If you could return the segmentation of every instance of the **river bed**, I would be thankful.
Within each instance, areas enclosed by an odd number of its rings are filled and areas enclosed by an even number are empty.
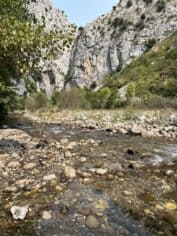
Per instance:
[[[177,231],[177,188],[177,143],[165,139],[147,138],[117,134],[100,130],[91,130],[76,128],[61,124],[37,124],[28,122],[21,124],[14,124],[11,130],[5,129],[1,131],[3,137],[0,141],[1,150],[0,150],[2,166],[1,171],[1,177],[0,220],[0,229],[3,235],[96,235],[175,235]],[[9,210],[12,205],[28,205],[29,209],[28,215],[24,221],[13,220]],[[67,176],[62,171],[68,166],[72,167],[75,174]],[[16,161],[16,166],[11,164]]]

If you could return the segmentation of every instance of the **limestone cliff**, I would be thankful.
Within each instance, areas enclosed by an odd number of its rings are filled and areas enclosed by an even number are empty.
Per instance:
[[[72,40],[75,36],[76,26],[70,23],[67,18],[63,11],[55,8],[52,4],[50,0],[29,0],[28,2],[27,9],[29,13],[29,17],[34,21],[34,23],[42,24],[44,23],[46,31],[56,31],[60,33],[64,36],[63,40],[58,41],[57,44],[61,48],[58,52],[57,57],[51,59],[47,58],[41,58],[40,66],[42,69],[41,74],[41,78],[35,82],[38,90],[44,90],[49,97],[52,94],[54,89],[61,90],[64,86],[64,79],[68,71],[70,57],[71,51],[73,44]],[[25,85],[22,80],[18,86],[19,93],[23,94],[26,90]]]
[[[133,60],[144,53],[148,49],[169,35],[177,29],[177,0],[170,0],[166,1],[162,0],[121,0],[115,7],[114,5],[111,12],[101,16],[93,22],[89,24],[84,28],[80,28],[80,31],[75,41],[71,56],[69,69],[67,86],[90,87],[100,86],[105,75],[119,71]]]

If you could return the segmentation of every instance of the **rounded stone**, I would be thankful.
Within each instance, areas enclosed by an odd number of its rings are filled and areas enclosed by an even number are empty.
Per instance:
[[[46,211],[44,211],[42,215],[42,218],[45,220],[50,220],[52,217],[50,212]]]
[[[100,224],[96,216],[92,215],[89,215],[86,219],[86,226],[90,228],[94,229],[98,228]]]

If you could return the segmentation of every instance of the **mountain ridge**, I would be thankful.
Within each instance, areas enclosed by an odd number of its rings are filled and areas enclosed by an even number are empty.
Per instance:
[[[154,44],[155,44],[164,39],[177,29],[177,6],[176,8],[177,1],[167,1],[164,6],[161,0],[154,0],[150,1],[142,0],[123,0],[113,7],[112,11],[103,16],[101,16],[92,23],[88,24],[84,29],[82,29],[75,42],[71,55],[69,70],[69,76],[70,80],[68,83],[68,87],[73,87],[73,86],[90,88],[94,83],[97,87],[101,86],[103,79],[107,74],[116,72],[121,70],[122,68],[131,63],[132,60],[143,54],[147,50],[146,45],[154,40]]]
[[[37,87],[38,91],[43,90],[50,97],[54,91],[60,91],[64,89],[70,89],[73,87],[98,89],[102,86],[106,76],[110,74],[119,72],[133,61],[155,45],[156,45],[171,34],[177,29],[177,0],[170,0],[166,1],[162,0],[121,0],[117,5],[113,6],[112,10],[104,15],[100,16],[92,22],[83,27],[81,27],[77,30],[75,26],[68,21],[63,11],[55,9],[50,0],[30,0],[28,6],[29,14],[42,23],[45,17],[46,25],[46,30],[56,29],[63,30],[65,34],[73,37],[73,41],[69,45],[65,45],[63,51],[59,51],[57,58],[41,61],[42,73],[42,80],[35,82]]]

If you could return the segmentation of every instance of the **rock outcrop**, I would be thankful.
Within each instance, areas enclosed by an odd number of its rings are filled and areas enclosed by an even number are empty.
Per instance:
[[[148,49],[155,45],[155,44],[168,36],[177,29],[177,0],[171,0],[167,1],[161,0],[121,0],[115,7],[114,5],[111,12],[101,16],[92,23],[88,24],[85,28],[81,28],[75,42],[72,52],[69,69],[69,79],[67,85],[69,87],[75,86],[82,87],[98,87],[102,84],[104,76],[111,73],[118,72],[133,60],[144,53]]]
[[[54,90],[60,91],[66,84],[66,88],[76,87],[99,88],[102,84],[106,75],[121,71],[126,65],[130,64],[133,59],[137,58],[160,41],[164,39],[177,29],[177,0],[171,0],[167,1],[163,0],[120,0],[118,4],[112,8],[112,10],[105,15],[100,16],[93,22],[89,24],[84,28],[80,27],[77,31],[75,26],[69,22],[63,11],[57,9],[51,4],[50,0],[29,0],[28,9],[30,17],[40,23],[45,22],[45,28],[47,31],[56,30],[73,40],[66,40],[58,42],[61,47],[55,59],[41,59],[42,74],[41,79],[35,82],[38,90],[44,90],[50,97]],[[18,87],[19,93],[23,94],[25,90],[25,83],[22,81]]]
[[[27,7],[29,13],[29,17],[32,18],[35,23],[45,24],[45,31],[56,31],[60,33],[64,36],[63,40],[58,41],[57,44],[61,48],[58,52],[58,56],[54,59],[41,59],[40,66],[42,69],[41,74],[41,78],[35,82],[38,90],[44,90],[48,96],[52,96],[51,95],[54,89],[61,90],[64,86],[64,78],[68,71],[70,57],[71,51],[73,44],[73,40],[72,40],[75,36],[76,26],[70,23],[67,18],[63,11],[55,8],[52,4],[50,0],[29,0]],[[22,80],[18,86],[19,93],[23,94],[26,89],[25,85]]]

